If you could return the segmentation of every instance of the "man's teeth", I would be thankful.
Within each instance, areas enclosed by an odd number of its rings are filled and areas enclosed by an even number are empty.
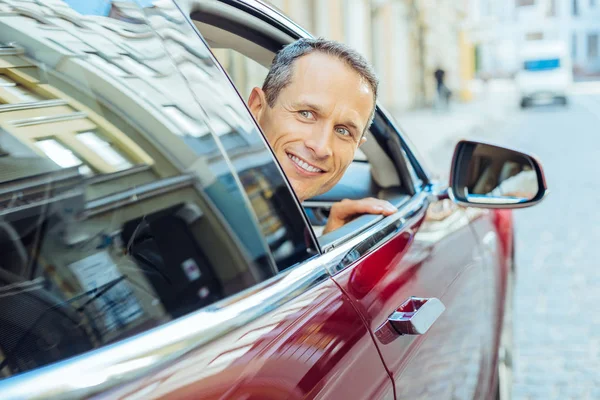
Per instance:
[[[305,170],[309,172],[322,172],[322,170],[312,166],[305,162],[301,160],[297,157],[290,154],[288,154],[288,157],[293,161],[300,167]]]

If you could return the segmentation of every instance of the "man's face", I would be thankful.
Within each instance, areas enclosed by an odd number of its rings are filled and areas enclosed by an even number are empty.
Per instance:
[[[338,182],[353,159],[356,149],[366,140],[362,135],[369,121],[374,104],[372,88],[359,74],[337,58],[321,53],[315,52],[301,57],[294,62],[291,83],[281,91],[273,107],[269,106],[261,89],[255,88],[250,96],[249,105],[253,114],[263,131],[299,199],[302,201],[328,191]]]

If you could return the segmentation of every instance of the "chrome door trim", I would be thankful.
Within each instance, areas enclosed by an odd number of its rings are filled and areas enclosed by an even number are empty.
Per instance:
[[[314,257],[306,262],[245,291],[200,310],[138,335],[73,358],[12,377],[0,381],[0,391],[2,399],[59,399],[86,398],[137,379],[175,360],[189,352],[211,342],[278,308],[285,303],[329,278],[323,264],[334,258],[334,254]]]
[[[88,353],[0,381],[0,391],[2,399],[64,399],[89,397],[120,385],[136,380],[192,351],[213,341],[276,309],[306,291],[316,286],[342,270],[356,260],[390,239],[394,235],[410,226],[415,219],[422,218],[421,212],[426,208],[429,200],[426,191],[415,196],[394,215],[386,218],[356,237],[324,254],[312,258],[303,263],[260,284],[205,308],[133,337],[95,350]]]
[[[328,250],[325,254],[335,254],[336,258],[327,264],[325,267],[330,275],[333,276],[344,270],[358,259],[366,255],[396,235],[406,230],[414,224],[422,215],[426,210],[429,204],[431,197],[431,193],[423,191],[414,196],[400,208],[398,212],[377,222],[363,232],[344,243]]]
[[[302,201],[302,206],[308,208],[330,208],[334,203],[335,205],[335,201],[316,201],[308,200],[303,202]]]

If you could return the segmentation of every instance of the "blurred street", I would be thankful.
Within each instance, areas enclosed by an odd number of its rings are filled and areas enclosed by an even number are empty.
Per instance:
[[[496,133],[499,141],[504,141],[537,154],[543,161],[551,194],[540,206],[515,213],[517,242],[517,280],[515,304],[515,342],[517,350],[514,393],[516,399],[600,399],[600,307],[600,275],[598,271],[598,241],[600,237],[600,216],[595,211],[598,199],[597,167],[600,151],[598,128],[600,121],[600,91],[588,84],[578,86],[572,95],[570,108],[545,107],[515,113]]]
[[[488,82],[487,86],[478,80],[474,80],[471,84],[475,99],[469,103],[452,102],[448,110],[441,111],[430,107],[407,111],[394,115],[402,131],[408,138],[413,145],[413,150],[417,152],[433,174],[445,178],[448,173],[455,144],[460,138],[477,138],[483,140],[491,140],[495,133],[488,128],[502,124],[508,118],[514,118],[513,114],[518,111],[518,95],[513,81],[505,79],[498,79]]]
[[[597,164],[600,157],[600,83],[575,83],[567,106],[541,106],[520,110],[515,93],[506,85],[495,85],[505,87],[493,94],[499,97],[487,104],[496,110],[484,111],[489,115],[499,112],[498,104],[502,104],[503,117],[480,123],[468,120],[483,112],[485,102],[473,103],[470,118],[466,106],[454,115],[439,116],[437,126],[430,120],[431,135],[421,131],[414,141],[435,143],[428,158],[436,161],[431,169],[447,172],[454,142],[460,137],[475,137],[530,152],[541,158],[551,193],[538,207],[515,211],[516,235],[516,282],[514,311],[515,358],[514,399],[600,399],[600,307],[600,277],[599,268],[600,214],[595,212],[598,199]],[[452,118],[458,119],[453,125],[446,121]],[[462,131],[452,127],[462,124]]]

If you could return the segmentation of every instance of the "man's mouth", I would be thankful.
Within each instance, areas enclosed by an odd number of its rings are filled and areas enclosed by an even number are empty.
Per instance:
[[[294,155],[289,153],[286,153],[289,159],[301,170],[310,173],[321,173],[324,171],[314,166]]]

